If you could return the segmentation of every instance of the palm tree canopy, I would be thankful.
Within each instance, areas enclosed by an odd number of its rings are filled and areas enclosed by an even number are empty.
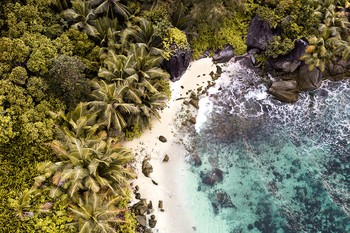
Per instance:
[[[115,16],[120,16],[127,20],[129,18],[130,14],[128,7],[119,0],[91,0],[89,2],[92,8],[94,8],[94,12],[97,14],[106,14],[108,17],[115,18]]]

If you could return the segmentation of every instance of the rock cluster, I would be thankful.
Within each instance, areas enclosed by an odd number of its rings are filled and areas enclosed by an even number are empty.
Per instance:
[[[279,56],[276,58],[269,58],[265,63],[265,67],[268,71],[273,73],[275,77],[280,77],[280,80],[273,82],[269,90],[269,93],[279,100],[285,102],[294,102],[298,100],[299,93],[305,91],[311,91],[319,88],[323,80],[327,79],[334,80],[340,80],[349,77],[350,73],[350,61],[334,61],[332,65],[327,65],[325,71],[321,72],[318,68],[314,68],[311,72],[308,68],[308,65],[301,61],[300,57],[304,54],[307,42],[301,39],[295,42],[294,49],[287,54]],[[267,45],[271,42],[274,36],[280,35],[281,30],[271,28],[268,23],[256,16],[251,20],[248,31],[246,42],[248,49],[248,53],[253,55],[264,51],[267,49]]]

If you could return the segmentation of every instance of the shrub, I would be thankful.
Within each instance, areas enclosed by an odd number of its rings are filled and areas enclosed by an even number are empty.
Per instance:
[[[90,93],[90,85],[89,80],[85,78],[84,72],[85,66],[77,57],[73,57],[62,55],[53,60],[52,64],[53,63],[49,73],[49,83],[51,87],[51,91],[56,93],[61,100],[64,101],[68,109],[73,109],[79,102],[83,102]]]

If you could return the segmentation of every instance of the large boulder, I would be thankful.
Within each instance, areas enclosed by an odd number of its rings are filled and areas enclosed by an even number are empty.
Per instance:
[[[294,80],[289,80],[287,81],[279,81],[273,82],[270,88],[269,89],[269,93],[271,94],[277,99],[283,102],[290,102],[288,103],[296,102],[298,99],[298,92],[299,94],[297,82]]]
[[[176,50],[175,54],[171,55],[170,59],[168,60],[164,59],[161,65],[161,67],[167,71],[170,75],[171,76],[171,80],[174,81],[178,80],[188,67],[191,60],[191,52],[188,50],[178,50],[180,49]]]
[[[248,49],[256,48],[260,50],[266,50],[268,44],[272,39],[274,35],[274,34],[268,23],[266,21],[262,20],[257,16],[255,16],[251,21],[249,26],[247,35],[246,42]]]
[[[298,84],[298,87],[300,91],[310,91],[319,88],[322,82],[322,75],[321,71],[317,68],[315,68],[311,71],[309,71],[308,66],[307,64],[302,64],[299,69],[299,72],[297,80]]]
[[[294,49],[292,51],[285,55],[283,55],[273,59],[269,59],[265,64],[268,68],[272,68],[287,73],[291,73],[295,71],[299,66],[301,62],[299,58],[304,54],[307,44],[305,41],[301,40],[297,40],[295,43]]]
[[[232,45],[226,45],[223,49],[219,50],[216,50],[213,56],[213,61],[219,63],[223,63],[228,62],[233,56],[234,58],[234,50]]]

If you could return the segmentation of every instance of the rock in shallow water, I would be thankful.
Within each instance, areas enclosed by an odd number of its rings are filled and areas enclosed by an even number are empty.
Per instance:
[[[223,171],[217,168],[214,168],[213,170],[205,174],[202,173],[201,175],[202,181],[203,183],[210,186],[214,186],[216,183],[224,181],[223,180]]]

